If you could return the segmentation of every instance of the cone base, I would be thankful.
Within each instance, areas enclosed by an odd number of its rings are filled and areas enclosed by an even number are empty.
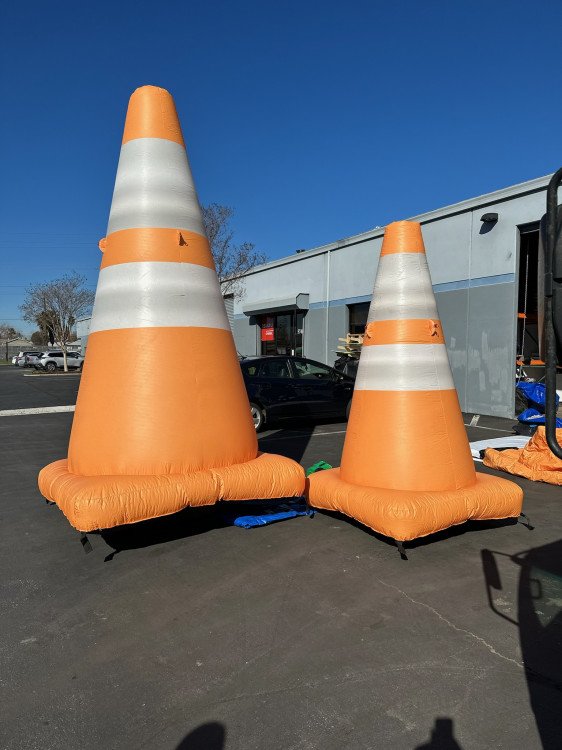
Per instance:
[[[315,473],[310,476],[307,495],[310,505],[316,508],[340,512],[359,521],[374,531],[402,542],[422,537],[471,520],[493,520],[519,516],[522,508],[523,492],[519,486],[507,480],[484,474],[476,474],[476,483],[466,488],[456,490],[427,492],[396,490],[356,486],[343,481],[340,477],[340,468]]]
[[[83,476],[69,473],[66,458],[50,464],[41,470],[38,479],[40,492],[48,500],[57,504],[73,527],[82,532],[86,532],[138,522],[178,512],[188,507],[211,505],[220,500],[233,501],[237,500],[268,499],[303,496],[305,483],[303,468],[292,460],[282,456],[263,453],[245,463],[183,475]]]

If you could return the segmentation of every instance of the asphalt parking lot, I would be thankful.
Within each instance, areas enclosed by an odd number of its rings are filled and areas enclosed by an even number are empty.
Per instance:
[[[77,535],[58,510],[43,503],[35,483],[40,467],[65,455],[72,418],[69,412],[0,417],[1,459],[1,546],[0,746],[9,750],[117,748],[173,750],[343,750],[347,748],[410,750],[553,749],[562,747],[562,560],[560,488],[520,480],[534,531],[513,523],[468,524],[410,545],[408,561],[402,561],[391,543],[339,515],[322,513],[248,531],[230,525],[221,504],[91,536],[93,552],[85,556]],[[307,466],[321,459],[338,464],[346,423],[316,425],[299,423],[269,429],[260,439],[261,449],[291,456]],[[80,377],[28,379],[13,367],[0,367],[0,410],[73,404]],[[507,434],[508,422],[482,418],[479,427],[466,428],[471,440]]]

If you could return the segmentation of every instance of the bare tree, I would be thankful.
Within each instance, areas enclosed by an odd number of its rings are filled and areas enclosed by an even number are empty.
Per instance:
[[[20,332],[8,323],[4,322],[0,322],[0,339],[12,339],[21,338],[22,336],[21,332]]]
[[[240,244],[234,243],[234,233],[230,225],[234,212],[234,208],[213,203],[207,206],[202,206],[203,218],[221,287],[223,295],[232,294],[237,297],[242,297],[244,293],[243,276],[254,267],[267,261],[266,255],[256,250],[254,244],[247,242]]]
[[[44,331],[51,330],[54,340],[60,347],[63,354],[64,371],[68,373],[67,356],[67,345],[73,338],[73,327],[77,318],[90,310],[94,300],[94,292],[83,287],[86,281],[85,277],[73,272],[51,282],[32,284],[27,288],[25,302],[19,307],[25,320],[38,323]]]

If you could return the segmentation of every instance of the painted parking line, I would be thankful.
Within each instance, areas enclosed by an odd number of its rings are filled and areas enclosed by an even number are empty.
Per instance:
[[[5,416],[15,416],[71,412],[75,412],[75,405],[70,405],[66,406],[60,406],[20,409],[0,410],[0,417]],[[317,432],[296,432],[291,435],[279,435],[275,434],[258,437],[261,440],[268,441],[290,440],[334,435],[345,434],[346,430],[335,430],[337,431]],[[497,428],[489,427],[478,425],[465,424],[465,427],[488,430],[509,434],[513,431]]]
[[[502,432],[508,434],[512,434],[513,430],[507,430],[499,428],[483,426],[478,424],[472,425],[474,424],[467,424],[465,423],[464,427],[469,427],[474,428],[494,431],[497,432]]]
[[[340,431],[322,432],[315,432],[311,433],[307,432],[294,433],[291,435],[269,435],[259,436],[257,438],[265,441],[269,440],[273,441],[284,440],[289,440],[308,439],[313,437],[322,436],[345,434],[346,430],[338,430]]]
[[[61,378],[62,377],[66,378],[71,377],[80,377],[82,373],[78,372],[74,373],[68,372],[70,373],[42,373],[38,375],[33,373],[23,373],[23,377],[32,377],[38,379],[49,377],[57,377]]]
[[[295,433],[291,435],[265,435],[261,437],[258,436],[258,439],[266,441],[273,441],[297,439],[308,439],[320,436],[325,436],[341,434],[345,434],[346,430],[337,430],[339,431],[321,432],[311,432],[313,433],[305,432]],[[488,430],[509,434],[513,431],[499,428],[488,427],[480,425],[465,424],[464,426],[474,428]]]
[[[62,406],[44,407],[21,409],[0,410],[0,417],[17,416],[25,415],[44,414],[67,412],[75,412],[75,405],[69,405],[67,406]]]

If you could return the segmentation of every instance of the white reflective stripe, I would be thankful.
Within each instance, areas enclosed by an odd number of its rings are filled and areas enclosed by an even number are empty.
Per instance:
[[[230,330],[229,324],[217,276],[214,270],[195,264],[171,262],[137,262],[108,266],[100,271],[91,323],[90,333],[105,330],[146,327],[206,327]]]
[[[438,316],[436,304],[426,257],[424,253],[399,253],[382,256],[379,262],[371,305],[368,316],[368,322],[383,320],[410,319],[436,319]]]
[[[138,138],[122,145],[117,173],[107,233],[138,227],[155,227],[184,229],[206,236],[201,212],[185,148],[179,144],[165,139],[153,138]]]
[[[455,389],[446,348],[444,344],[389,344],[363,346],[361,353],[355,386],[355,390],[414,391]]]

